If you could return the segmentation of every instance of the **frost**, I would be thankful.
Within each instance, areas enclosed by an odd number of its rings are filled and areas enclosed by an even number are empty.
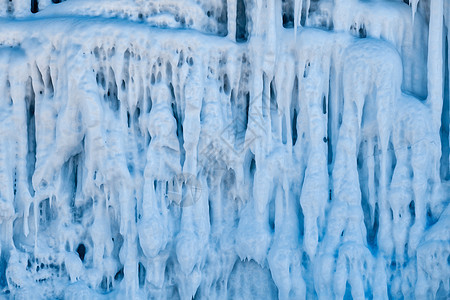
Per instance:
[[[106,1],[0,1],[0,216],[1,231],[0,284],[4,296],[31,298],[233,299],[446,299],[450,294],[450,241],[449,56],[448,37],[450,6],[448,1],[271,0],[161,1],[122,0]]]

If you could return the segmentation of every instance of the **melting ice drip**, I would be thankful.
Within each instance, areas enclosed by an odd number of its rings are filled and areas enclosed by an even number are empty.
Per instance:
[[[0,2],[0,189],[1,253],[0,282],[2,293],[21,298],[93,298],[210,299],[360,299],[447,298],[450,292],[449,121],[449,48],[450,6],[448,1],[347,0],[97,1],[11,1]]]

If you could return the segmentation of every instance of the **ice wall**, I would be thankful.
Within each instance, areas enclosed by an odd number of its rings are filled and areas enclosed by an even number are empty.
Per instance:
[[[257,0],[187,1],[175,0],[43,1],[7,0],[0,2],[0,284],[3,296],[21,299],[42,298],[231,299],[447,299],[450,295],[450,272],[449,57],[450,2],[443,0],[418,1],[384,0]]]

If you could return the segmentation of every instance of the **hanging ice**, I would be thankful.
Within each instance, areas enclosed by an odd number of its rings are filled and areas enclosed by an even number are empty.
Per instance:
[[[450,2],[441,0],[279,0],[167,0],[35,1],[13,0],[0,2],[0,284],[3,296],[14,298],[253,299],[447,299],[450,295],[450,249],[449,48]]]

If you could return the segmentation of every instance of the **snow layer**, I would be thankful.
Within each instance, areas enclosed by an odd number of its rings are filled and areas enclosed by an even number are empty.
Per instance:
[[[450,5],[448,1],[352,0],[263,0],[183,1],[179,0],[35,1],[7,0],[0,2],[0,204],[1,235],[0,280],[3,295],[20,299],[60,298],[247,299],[447,299],[450,295],[449,53]]]

